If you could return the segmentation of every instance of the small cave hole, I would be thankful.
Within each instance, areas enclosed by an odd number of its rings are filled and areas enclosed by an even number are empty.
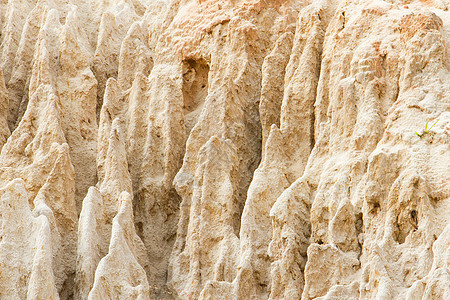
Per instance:
[[[416,229],[418,228],[418,217],[417,212],[416,210],[412,210],[410,214],[411,215],[411,219],[413,227]]]
[[[183,84],[182,88],[184,109],[186,131],[188,135],[197,121],[208,93],[208,85],[209,67],[206,61],[202,59],[198,60],[188,59],[182,62],[183,78]]]
[[[376,214],[377,216],[380,209],[381,208],[380,203],[376,202],[374,202],[374,204],[373,202],[371,206],[373,207],[370,210],[370,212],[371,214],[376,216]]]
[[[414,232],[418,229],[418,225],[419,221],[418,217],[418,213],[416,210],[412,210],[409,212],[407,211],[401,212],[399,216],[397,217],[396,226],[394,233],[394,237],[396,241],[400,244],[401,244],[405,243],[407,236]]]
[[[363,230],[364,225],[363,222],[363,215],[362,213],[358,213],[356,216],[356,230],[357,234],[361,233]]]
[[[141,222],[137,222],[135,225],[137,235],[142,239],[143,235],[143,223]]]
[[[356,216],[355,229],[356,227],[356,240],[357,240],[360,247],[362,247],[363,239],[360,239],[360,234],[363,233],[364,229],[363,215],[362,213],[358,213]]]

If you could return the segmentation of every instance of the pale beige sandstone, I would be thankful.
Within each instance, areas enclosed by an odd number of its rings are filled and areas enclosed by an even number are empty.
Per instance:
[[[69,154],[69,148],[66,142],[62,129],[60,116],[61,110],[58,97],[54,94],[54,89],[52,85],[52,74],[49,67],[49,54],[46,47],[46,39],[42,38],[40,50],[36,56],[42,62],[40,68],[36,68],[30,81],[33,85],[32,92],[26,113],[4,147],[1,155],[0,179],[2,185],[15,178],[24,178],[29,201],[35,211],[39,205],[45,204],[55,216],[55,225],[50,238],[62,240],[53,249],[53,271],[55,275],[55,282],[57,290],[63,295],[70,292],[73,287],[73,276],[75,269],[74,259],[76,254],[76,232],[77,214],[75,204],[75,177]],[[34,291],[30,297],[37,297]],[[40,284],[33,288],[39,290]],[[41,277],[36,281],[43,281]],[[26,282],[20,283],[26,286]]]
[[[146,42],[148,39],[148,33],[145,27],[145,23],[137,21],[131,25],[121,45],[120,56],[119,54],[118,74],[117,79],[122,89],[126,90],[131,87],[136,76],[141,73],[145,76],[148,77],[153,67],[153,54]]]
[[[124,120],[121,120],[119,116],[115,117],[114,110],[118,108],[116,105],[120,105],[120,95],[107,93],[108,96],[102,109],[102,115],[106,118],[101,118],[99,134],[99,146],[106,150],[103,154],[100,150],[97,158],[99,173],[99,188],[103,198],[104,203],[103,208],[106,215],[106,222],[110,223],[117,211],[118,206],[117,199],[120,193],[126,191],[132,195],[132,184],[128,168],[128,164],[126,159],[125,138],[123,126]],[[113,86],[117,86],[117,82],[112,78],[109,82]],[[115,89],[111,86],[111,90]]]
[[[215,136],[229,139],[233,146],[238,149],[237,154],[240,162],[239,167],[238,177],[229,176],[233,180],[231,185],[238,185],[238,204],[231,213],[237,215],[233,225],[236,236],[240,235],[241,243],[240,248],[248,246],[248,250],[233,249],[240,252],[242,262],[239,261],[237,285],[241,283],[241,287],[237,287],[237,293],[244,295],[250,293],[265,294],[264,289],[254,290],[258,284],[253,284],[253,275],[266,270],[257,263],[257,267],[250,266],[256,255],[251,245],[253,234],[243,231],[242,226],[247,225],[245,220],[240,221],[240,217],[253,171],[258,163],[259,157],[252,157],[250,153],[259,153],[261,148],[259,144],[260,131],[254,122],[258,122],[257,101],[260,97],[259,87],[261,78],[260,68],[262,61],[259,56],[259,51],[268,51],[262,47],[267,40],[264,31],[256,33],[256,24],[275,20],[274,10],[268,10],[257,17],[254,24],[232,17],[230,21],[212,31],[211,44],[218,44],[216,49],[212,49],[210,63],[215,68],[211,68],[208,80],[210,92],[206,98],[202,112],[188,139],[184,163],[174,182],[177,190],[183,198],[178,234],[181,240],[176,242],[187,246],[175,248],[173,255],[177,253],[184,248],[184,252],[192,252],[191,248],[189,234],[196,221],[198,214],[188,210],[201,199],[196,199],[194,192],[197,188],[193,179],[197,163],[196,156],[202,144],[206,142],[209,136]],[[213,268],[206,264],[206,268],[189,276],[201,285],[208,284],[208,288],[218,289],[222,291],[228,290],[220,287],[221,282],[226,285],[233,280],[207,277],[203,274],[211,273]],[[182,252],[179,259],[173,259],[171,263],[174,270],[172,283],[174,288],[185,290],[196,297],[202,290],[190,284],[184,285],[177,282],[181,277],[175,272],[188,264],[181,262],[186,259]],[[242,7],[236,10],[235,14],[256,12],[261,8],[255,3],[242,3]],[[260,50],[256,46],[242,49],[238,53],[236,47],[242,47],[242,44],[234,44],[235,40],[247,41],[251,46],[260,43]],[[214,292],[208,291],[209,297],[233,297],[228,293]],[[221,43],[216,41],[222,32],[227,32],[230,38]],[[220,59],[228,53],[237,53],[236,57],[231,56],[229,61]],[[280,16],[278,22],[288,24],[289,13],[286,17]],[[273,22],[265,30],[276,30],[277,23]],[[267,220],[266,231],[270,236],[270,220]],[[187,220],[187,215],[191,215],[188,227],[182,228]],[[263,272],[261,283],[266,279]],[[260,40],[255,40],[257,35],[261,35]],[[231,74],[239,74],[236,78]],[[257,244],[256,248],[264,248]],[[257,238],[265,239],[263,235]],[[223,70],[227,70],[224,77]],[[245,250],[249,254],[242,254]],[[246,216],[245,210],[242,219]],[[214,224],[205,224],[210,227]],[[210,10],[214,11],[211,4]],[[203,265],[201,259],[199,265]],[[211,279],[215,281],[207,283]],[[275,35],[281,34],[277,31]]]
[[[47,7],[38,3],[32,10],[29,17],[27,17],[23,32],[22,32],[15,59],[14,60],[14,67],[12,67],[11,77],[8,82],[9,102],[10,103],[8,107],[9,110],[8,117],[9,126],[11,130],[15,129],[20,113],[20,107],[23,107],[22,112],[24,113],[28,99],[28,91],[32,58],[33,60],[34,51],[30,51],[30,48],[35,47],[41,24],[46,19],[41,16],[47,15]]]
[[[0,187],[1,191],[0,234],[0,299],[154,299],[445,299],[450,297],[449,253],[450,185],[450,4],[448,0],[413,1],[387,0],[275,0],[170,0],[0,0],[1,51],[0,98]],[[413,131],[422,132],[427,119],[436,124],[430,133],[419,137]]]
[[[119,117],[115,117],[119,111],[118,107],[123,99],[117,89],[117,82],[112,78],[108,83],[105,100],[101,114],[98,145],[106,151],[99,151],[97,159],[99,174],[98,187],[90,187],[87,195],[83,201],[83,206],[79,217],[76,278],[75,276],[76,285],[75,298],[86,299],[94,285],[95,273],[101,259],[107,254],[110,243],[113,218],[117,213],[120,203],[118,199],[122,192],[132,193],[131,181],[127,166],[123,129]]]
[[[94,281],[96,268],[102,257],[107,254],[108,244],[106,240],[103,236],[104,232],[108,232],[105,213],[103,207],[103,199],[99,190],[95,187],[90,187],[85,199],[83,201],[83,207],[79,219],[78,235],[77,256],[76,279],[75,277],[76,287],[76,297],[79,299],[87,299],[89,293],[92,288]]]
[[[272,261],[271,268],[271,284],[270,299],[277,299],[284,298],[289,299],[300,299],[304,284],[304,276],[302,276],[307,259],[307,249],[311,232],[311,226],[309,223],[310,205],[308,200],[311,194],[310,188],[307,182],[299,180],[294,183],[279,196],[276,202],[272,207],[270,213],[270,217],[272,218],[273,236],[269,246],[268,253],[271,257]]]
[[[92,68],[95,76],[98,82],[97,86],[98,90],[97,98],[98,98],[97,109],[99,112],[101,108],[107,80],[112,77],[117,79],[118,67],[118,60],[122,42],[130,26],[136,21],[138,17],[134,10],[134,7],[128,3],[132,1],[120,1],[118,4],[110,6],[102,15],[98,30],[98,39],[96,45],[95,54]],[[133,73],[129,75],[135,75]]]
[[[118,194],[124,190],[135,195],[136,219],[136,227],[146,246],[148,256],[154,263],[143,266],[152,285],[152,294],[164,293],[168,257],[171,251],[176,227],[178,198],[172,186],[173,177],[180,166],[184,148],[185,137],[183,123],[181,80],[181,68],[177,66],[164,65],[152,70],[152,65],[136,64],[134,59],[125,53],[121,57],[118,77],[122,84],[113,79],[108,80],[100,117],[97,158],[99,185],[103,198],[106,219],[102,222],[110,223],[115,212]],[[134,23],[125,39],[122,51],[128,51],[127,43],[136,43],[135,39],[143,34],[140,24]],[[152,71],[148,80],[143,74],[138,72],[133,80],[129,81],[129,73],[133,66],[148,74]],[[102,241],[109,238],[108,232],[103,230],[100,234]],[[158,89],[170,80],[174,83],[164,89]],[[173,77],[174,72],[180,74],[178,77]],[[175,101],[181,101],[178,106]],[[174,110],[169,104],[173,104]],[[92,275],[92,270],[88,271]]]
[[[110,246],[108,254],[100,261],[95,274],[95,279],[92,289],[89,294],[88,299],[112,299],[116,297],[123,299],[139,299],[144,300],[149,298],[149,287],[146,275],[143,267],[143,263],[147,258],[144,245],[140,239],[136,234],[133,221],[132,202],[132,198],[130,194],[126,192],[122,192],[118,199],[119,205],[119,211],[113,221]]]
[[[189,225],[186,238],[187,245],[172,264],[174,274],[179,274],[180,278],[188,278],[189,285],[182,288],[191,292],[195,298],[199,296],[194,292],[202,290],[202,283],[210,280],[231,282],[235,276],[238,259],[237,250],[239,246],[239,240],[237,236],[237,222],[239,216],[235,213],[239,209],[237,180],[238,172],[238,161],[237,150],[229,140],[223,140],[213,135],[208,142],[199,150],[198,159],[199,166],[196,171],[191,206],[190,204]],[[185,268],[185,264],[189,264],[190,268]],[[177,252],[181,250],[175,248]]]
[[[113,190],[118,192],[125,189],[131,193],[131,187],[136,199],[134,204],[136,209],[136,227],[147,249],[149,258],[155,261],[146,267],[149,278],[153,284],[152,291],[156,294],[164,293],[163,289],[165,284],[167,263],[173,243],[173,237],[176,231],[177,211],[179,199],[172,185],[173,178],[181,163],[184,148],[185,136],[183,122],[181,78],[181,68],[177,66],[163,65],[153,69],[148,79],[141,73],[137,74],[130,89],[123,92],[118,83],[112,79],[108,81],[100,120],[98,161],[100,183],[109,176],[111,180],[105,180],[109,186],[101,185],[102,193],[109,193]],[[102,147],[108,137],[103,133],[112,132],[111,126],[116,122],[117,130],[124,134],[121,139],[126,147],[120,150],[121,156],[120,160],[107,160],[105,149],[117,149],[118,142],[109,142],[109,147]],[[159,88],[169,81],[173,83],[163,89]],[[118,174],[124,174],[129,171],[130,176],[126,178]],[[109,174],[104,171],[104,165],[110,169]],[[173,76],[174,72],[180,76]],[[174,109],[168,104],[173,104]]]
[[[127,130],[127,152],[130,163],[129,167],[132,178],[135,201],[135,218],[137,230],[143,241],[148,252],[149,264],[147,272],[152,288],[153,297],[162,297],[167,295],[167,265],[175,238],[180,198],[177,194],[172,183],[177,172],[181,166],[186,140],[183,118],[183,108],[181,67],[173,64],[168,65],[162,64],[153,68],[147,82],[144,76],[137,74],[130,94],[128,114],[131,118]],[[138,90],[142,87],[143,91]]]
[[[39,33],[42,27],[46,26],[48,31],[54,26],[47,17],[48,14],[51,9],[56,9],[60,6],[64,5],[66,1],[42,0],[37,2],[26,18],[26,19],[15,56],[10,79],[7,83],[9,92],[10,110],[8,116],[8,120],[11,130],[15,129],[23,116],[27,107],[29,95],[28,96],[33,59],[35,52],[30,50],[36,47],[38,41]],[[50,14],[55,16],[55,10]]]
[[[439,119],[440,126],[448,126],[448,83],[450,79],[447,59],[440,29],[443,21],[433,12],[410,13],[407,9],[380,2],[358,4],[354,7],[341,5],[336,9],[341,17],[333,20],[325,40],[321,74],[316,102],[316,143],[303,176],[316,189],[311,208],[312,242],[336,245],[339,250],[332,254],[326,246],[311,245],[308,251],[308,261],[305,268],[305,286],[302,297],[307,300],[324,295],[327,300],[334,297],[357,298],[403,298],[411,285],[417,280],[426,276],[432,263],[431,246],[435,230],[441,233],[448,220],[448,150],[448,132],[443,127],[435,129],[436,134],[418,138],[412,130],[427,119]],[[329,264],[342,258],[341,275],[333,275],[331,283],[329,273],[323,281],[312,273],[317,266],[315,261],[309,259],[310,255],[320,255]],[[345,17],[355,9],[362,11],[359,19]],[[429,171],[434,159],[442,166]],[[445,288],[432,298],[445,298]],[[443,220],[431,226],[430,218]],[[353,34],[362,30],[368,36]],[[438,212],[434,210],[444,204]],[[353,286],[359,283],[359,289]]]
[[[70,7],[68,12],[60,12],[55,9],[50,9],[42,4],[46,9],[41,9],[42,24],[38,32],[36,42],[36,28],[28,30],[32,25],[26,26],[21,45],[16,60],[18,66],[11,81],[10,102],[10,115],[9,122],[10,128],[15,128],[15,124],[21,121],[21,116],[25,107],[29,107],[27,98],[31,98],[39,87],[43,84],[49,85],[61,104],[62,115],[61,120],[65,137],[69,143],[72,161],[75,167],[76,176],[81,177],[76,180],[77,208],[81,210],[81,200],[90,185],[95,184],[95,166],[85,162],[94,159],[96,123],[95,118],[95,104],[89,104],[91,98],[96,96],[96,81],[89,69],[85,69],[90,59],[87,53],[82,51],[86,49],[87,38],[82,29],[78,28],[80,21],[76,7]],[[21,53],[34,44],[36,44],[29,78],[24,78],[30,66],[27,61],[30,57]],[[24,92],[29,94],[20,100],[21,82],[28,82]],[[66,14],[64,27],[60,23],[60,18]],[[64,113],[68,111],[78,111],[81,113],[75,115]],[[81,145],[77,149],[71,148],[74,143]],[[32,10],[30,18],[39,13]],[[80,171],[86,173],[83,177]],[[72,101],[77,98],[81,101]]]
[[[300,20],[302,26],[312,26],[312,33],[301,36],[306,31],[305,27],[297,34],[291,58],[292,62],[286,68],[285,98],[283,100],[281,119],[275,115],[280,113],[280,104],[272,103],[268,105],[265,100],[266,94],[262,93],[260,111],[263,128],[268,136],[261,164],[255,172],[248,193],[242,217],[240,237],[241,241],[240,249],[241,261],[239,267],[239,273],[234,283],[237,295],[231,297],[242,298],[251,295],[259,297],[268,297],[270,281],[270,259],[267,251],[272,235],[270,224],[269,211],[277,197],[287,188],[293,175],[289,174],[294,166],[296,172],[301,172],[302,162],[297,159],[302,158],[306,155],[293,155],[300,151],[308,151],[310,140],[310,127],[305,120],[311,119],[311,108],[314,95],[311,91],[318,80],[313,74],[318,72],[318,61],[321,39],[321,30],[325,30],[321,24],[315,25],[314,20],[308,25],[310,11],[314,12],[315,6],[310,6]],[[271,89],[270,83],[264,80],[265,76],[276,76],[272,73],[264,73],[263,78],[263,83],[267,82],[267,86],[262,86],[262,91],[267,90],[274,93],[273,97],[283,97],[283,92],[275,85]],[[269,56],[263,71],[283,74],[282,70],[271,71],[271,64],[275,68],[278,61],[271,62],[271,57],[276,55],[277,48],[273,48],[275,52]],[[302,56],[302,50],[308,42],[313,45]],[[266,123],[270,125],[276,123],[282,124],[280,129],[273,125],[269,133]],[[293,75],[298,67],[299,72],[306,74],[305,78]],[[322,18],[326,17],[325,5],[319,5],[319,9],[322,9]],[[304,63],[297,67],[296,63],[301,55]],[[278,291],[273,297],[277,298],[281,296]],[[304,111],[291,112],[307,107]],[[292,293],[285,296],[295,297]],[[297,228],[302,231],[308,228]],[[280,40],[287,39],[283,35]],[[301,144],[306,144],[303,150]],[[298,124],[305,124],[303,128]],[[280,272],[279,269],[272,272]],[[297,290],[302,287],[296,286]],[[314,45],[319,42],[319,46]],[[300,77],[298,81],[294,79]],[[275,281],[271,284],[276,285]]]
[[[61,234],[60,247],[54,249],[54,259],[58,261],[52,265],[56,278],[56,286],[60,291],[64,286],[71,288],[75,266],[74,261],[76,250],[76,233],[77,215],[75,203],[75,177],[69,154],[69,148],[64,138],[62,131],[59,117],[60,111],[56,96],[51,93],[48,85],[41,85],[31,98],[27,112],[16,130],[8,140],[4,147],[1,155],[0,178],[2,185],[7,183],[11,178],[24,178],[28,194],[29,204],[36,209],[42,203],[49,207],[51,213],[55,215],[55,228],[52,232],[52,238],[58,239]],[[3,222],[9,222],[14,221],[4,219]],[[40,171],[36,172],[37,167]]]
[[[262,67],[262,72],[261,95],[259,108],[262,131],[262,157],[264,157],[264,148],[272,126],[274,123],[279,129],[280,125],[280,114],[284,91],[284,80],[286,67],[290,59],[293,41],[293,34],[290,32],[285,32],[276,42],[270,54],[265,57]]]
[[[23,180],[16,179],[0,190],[2,226],[0,246],[0,261],[1,271],[0,275],[1,299],[59,299],[55,284],[55,280],[52,268],[54,251],[52,242],[55,232],[51,232],[50,220],[45,215],[38,212],[34,217],[28,203],[28,199]]]
[[[17,49],[18,49],[20,38],[28,13],[33,9],[34,1],[22,0],[24,1],[6,1],[8,2],[2,1],[1,6],[2,20],[1,51],[1,67],[4,73],[5,82],[9,82]]]
[[[265,155],[260,166],[256,172],[250,187],[243,215],[241,234],[241,253],[242,257],[251,256],[244,263],[255,265],[251,267],[254,271],[237,280],[241,290],[239,297],[243,297],[246,294],[255,294],[254,288],[262,285],[267,286],[266,293],[270,291],[270,264],[269,254],[274,255],[277,250],[276,247],[271,247],[272,253],[267,252],[272,236],[272,231],[270,227],[270,209],[280,195],[302,171],[312,143],[311,136],[312,106],[315,96],[315,89],[320,59],[321,44],[324,28],[326,24],[329,3],[325,1],[321,3],[315,3],[304,8],[300,14],[290,60],[286,68],[285,83],[285,88],[281,107],[280,128],[272,125],[268,140],[265,145],[266,150]],[[309,228],[301,227],[295,229],[301,231],[308,237]],[[272,269],[272,276],[276,277],[281,270]],[[275,291],[273,297],[277,298],[284,296]],[[277,289],[275,279],[271,284]],[[265,113],[265,109],[261,108],[261,114]],[[251,285],[247,284],[256,277]],[[260,230],[266,231],[264,236]],[[243,255],[243,250],[249,254]],[[271,182],[272,186],[265,183]],[[296,295],[290,295],[293,299]],[[286,281],[282,283],[289,285]],[[297,289],[301,288],[301,284]]]
[[[94,185],[97,178],[95,164],[92,163],[95,158],[97,126],[96,117],[96,106],[94,101],[97,91],[97,81],[90,67],[92,60],[92,55],[89,50],[89,46],[88,37],[82,25],[83,20],[77,8],[72,7],[68,13],[59,38],[59,61],[61,69],[61,73],[58,77],[57,86],[58,94],[60,98],[62,106],[63,114],[62,122],[64,133],[69,144],[76,177],[76,190],[77,210],[81,211],[81,201],[84,197],[89,186]],[[73,111],[77,111],[77,114],[68,113]],[[71,145],[77,145],[75,148]]]

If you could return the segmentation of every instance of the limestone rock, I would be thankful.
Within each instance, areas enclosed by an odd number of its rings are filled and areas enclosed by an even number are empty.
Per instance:
[[[149,287],[146,275],[142,265],[138,260],[146,257],[144,245],[135,232],[133,218],[131,196],[128,192],[122,192],[118,200],[120,203],[119,211],[113,221],[111,240],[108,254],[100,261],[95,274],[95,278],[93,286],[89,294],[88,299],[110,299],[118,296],[125,299],[148,299],[149,295]]]
[[[108,245],[103,237],[104,233],[109,231],[106,222],[105,213],[103,207],[103,199],[99,190],[95,187],[91,187],[83,202],[83,207],[79,217],[78,236],[76,282],[77,291],[76,296],[80,299],[87,299],[89,293],[93,285],[95,276],[95,272],[100,261],[107,253]]]
[[[175,247],[173,254],[173,259],[171,263],[173,284],[177,289],[182,290],[197,298],[202,286],[210,280],[231,282],[236,274],[239,242],[238,235],[239,222],[238,207],[238,168],[237,149],[227,140],[223,140],[213,136],[200,150],[198,157],[199,166],[195,175],[192,199],[189,207],[182,202],[183,214],[188,214],[189,224],[184,242],[185,246],[181,248]],[[178,280],[182,278],[189,278],[186,285],[184,280]],[[185,265],[191,265],[189,269],[185,269]]]
[[[2,227],[0,247],[0,263],[2,270],[0,274],[1,297],[5,299],[59,299],[55,284],[55,280],[52,268],[53,263],[52,235],[48,218],[44,215],[33,216],[29,206],[28,199],[23,180],[17,179],[7,185],[1,190],[2,218]]]
[[[99,112],[102,105],[102,100],[108,78],[112,77],[117,78],[119,53],[121,48],[121,45],[129,27],[136,21],[138,17],[134,10],[134,8],[130,1],[120,1],[119,3],[110,6],[102,15],[98,30],[98,39],[96,45],[95,56],[93,64],[93,70],[98,82],[98,99],[97,109]]]
[[[0,299],[431,299],[450,298],[450,171],[450,1],[351,0],[181,0],[0,0]]]
[[[311,188],[307,182],[301,178],[295,182],[280,195],[271,209],[270,216],[272,220],[273,236],[269,246],[268,253],[271,257],[272,261],[271,268],[271,284],[270,299],[290,299],[301,298],[301,294],[305,283],[303,273],[308,259],[307,251],[311,234],[310,215],[310,205],[308,200],[311,196]]]

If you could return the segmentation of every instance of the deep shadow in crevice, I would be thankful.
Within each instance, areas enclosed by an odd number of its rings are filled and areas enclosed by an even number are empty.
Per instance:
[[[183,78],[183,84],[182,88],[183,96],[183,110],[185,117],[185,124],[187,136],[195,125],[196,124],[208,94],[208,83],[209,67],[205,60],[199,60],[187,59],[182,62]]]

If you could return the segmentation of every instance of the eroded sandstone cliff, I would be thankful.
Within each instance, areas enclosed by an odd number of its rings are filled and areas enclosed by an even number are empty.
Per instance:
[[[0,79],[0,299],[414,299],[450,299],[450,2],[446,0],[412,1],[390,0],[171,0],[0,0],[1,51]],[[433,127],[427,134],[424,129],[427,119]]]

